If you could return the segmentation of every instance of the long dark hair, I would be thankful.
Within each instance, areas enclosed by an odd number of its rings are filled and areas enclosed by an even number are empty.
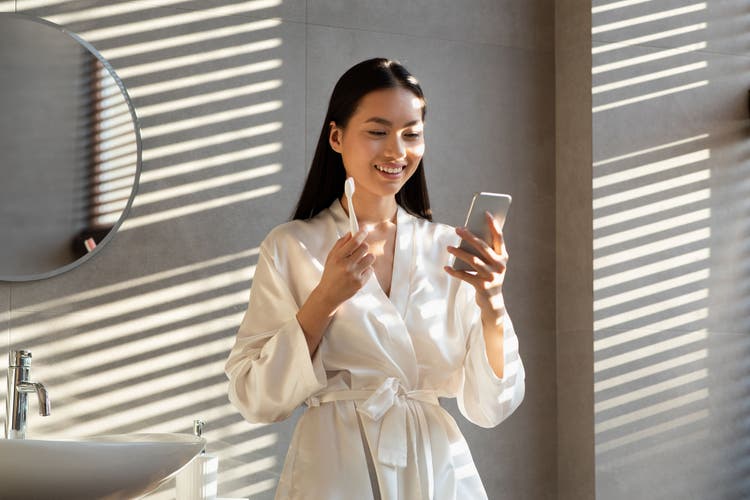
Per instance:
[[[398,61],[382,58],[373,58],[359,63],[345,72],[335,85],[308,175],[294,214],[293,219],[309,219],[331,205],[335,199],[339,199],[343,194],[346,175],[341,155],[333,150],[329,144],[330,122],[334,122],[340,127],[345,128],[361,99],[370,92],[383,89],[401,87],[410,91],[423,101],[422,120],[425,116],[426,104],[423,92],[416,78],[407,71]],[[432,217],[424,172],[424,163],[421,159],[415,172],[396,195],[396,201],[400,206],[413,215],[432,221]]]

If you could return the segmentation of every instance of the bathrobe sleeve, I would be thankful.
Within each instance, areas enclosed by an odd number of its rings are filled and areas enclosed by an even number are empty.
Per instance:
[[[249,303],[225,368],[229,381],[229,399],[245,419],[253,423],[270,423],[285,419],[310,396],[326,386],[326,375],[321,359],[317,354],[311,359],[304,334],[296,318],[299,307],[293,297],[288,284],[278,269],[277,254],[275,247],[268,238],[261,244],[259,258],[252,284]]]
[[[467,342],[462,377],[457,397],[459,409],[466,418],[477,425],[488,428],[496,426],[511,414],[520,405],[525,393],[525,372],[519,352],[518,340],[507,311],[503,319],[504,374],[502,378],[497,377],[489,363],[484,339],[480,308],[475,303],[474,288],[463,282],[456,301],[456,307],[461,309],[455,313],[461,320]]]

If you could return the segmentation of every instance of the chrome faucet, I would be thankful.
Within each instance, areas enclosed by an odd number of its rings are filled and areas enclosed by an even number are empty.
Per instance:
[[[31,352],[23,350],[9,352],[8,387],[6,403],[6,422],[5,435],[6,439],[25,439],[26,429],[26,421],[28,406],[27,394],[35,392],[37,396],[40,416],[50,416],[50,399],[44,384],[31,382],[29,376],[31,361]]]

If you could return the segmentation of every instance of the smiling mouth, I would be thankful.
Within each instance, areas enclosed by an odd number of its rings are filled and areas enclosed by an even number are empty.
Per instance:
[[[395,174],[399,173],[403,171],[405,167],[404,165],[396,166],[388,166],[374,165],[376,169],[382,172],[391,174]]]

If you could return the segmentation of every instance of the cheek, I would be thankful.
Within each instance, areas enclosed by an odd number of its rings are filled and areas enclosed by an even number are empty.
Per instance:
[[[371,159],[378,156],[378,150],[377,146],[369,141],[361,141],[352,149],[351,156],[352,160],[369,164]]]
[[[416,145],[410,148],[409,149],[409,154],[412,160],[418,163],[423,156],[425,151],[425,146],[423,142],[422,144]]]
[[[342,159],[347,170],[354,168],[356,169],[360,164],[367,163],[370,155],[368,145],[359,143],[361,144],[348,144],[344,150],[342,155]]]

